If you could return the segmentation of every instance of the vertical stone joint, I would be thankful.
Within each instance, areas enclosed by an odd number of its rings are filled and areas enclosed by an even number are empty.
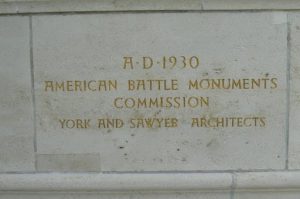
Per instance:
[[[291,56],[291,28],[289,14],[287,14],[287,75],[286,73],[287,77],[287,99],[286,103],[287,105],[286,110],[287,108],[286,121],[286,156],[285,169],[288,170],[289,168],[289,129],[290,103],[290,68],[291,62],[290,64]]]
[[[29,20],[30,42],[30,63],[31,81],[32,101],[33,103],[33,122],[34,128],[33,126],[34,132],[34,136],[33,141],[35,157],[35,171],[37,171],[37,152],[36,129],[36,109],[35,94],[34,77],[34,69],[33,52],[33,39],[32,22],[32,16],[29,16]]]
[[[236,174],[234,173],[231,174],[232,180],[232,181],[230,189],[230,199],[234,199],[234,195],[236,184]]]

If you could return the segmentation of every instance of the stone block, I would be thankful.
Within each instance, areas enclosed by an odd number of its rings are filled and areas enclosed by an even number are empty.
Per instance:
[[[33,114],[32,93],[30,65],[30,42],[29,17],[10,17],[0,17],[0,61],[0,94],[1,92],[0,102],[0,171],[34,171],[34,129]]]
[[[33,36],[37,114],[37,126],[38,154],[67,154],[100,153],[102,171],[167,171],[280,169],[285,168],[286,142],[286,111],[287,30],[286,15],[280,12],[240,13],[137,13],[110,14],[33,16]],[[169,82],[173,80],[177,81],[178,90],[165,90],[159,88],[129,91],[128,80],[154,80],[161,79]],[[156,97],[171,98],[179,97],[181,106],[168,108],[158,105],[153,106],[137,105],[139,100],[155,99]],[[167,126],[143,127],[145,118],[175,119],[177,127]],[[121,119],[124,126],[107,128],[101,123],[106,119]],[[227,89],[219,87],[212,88],[212,80],[222,82],[222,78],[226,82],[238,82]],[[208,99],[207,104],[196,101],[197,108],[183,105],[189,98]],[[142,69],[143,57],[151,57],[154,64],[151,69]],[[199,124],[200,117],[206,120],[223,121],[219,126]],[[134,61],[133,69],[124,66],[125,56],[132,56]],[[180,67],[184,60],[192,58],[192,67]],[[105,87],[108,81],[117,81],[117,89]],[[92,81],[94,91],[80,87]],[[189,82],[204,81],[200,87],[193,87]],[[232,117],[240,120],[239,124],[233,121]],[[75,81],[81,86],[74,87]],[[163,67],[164,59],[168,66]],[[177,60],[177,66],[174,60],[173,55]]]
[[[299,169],[300,167],[300,122],[299,124],[300,118],[300,60],[299,56],[300,50],[300,14],[290,14],[290,42],[291,46],[290,55],[291,62],[290,71],[290,112],[289,119],[290,123],[289,132],[289,169]]]

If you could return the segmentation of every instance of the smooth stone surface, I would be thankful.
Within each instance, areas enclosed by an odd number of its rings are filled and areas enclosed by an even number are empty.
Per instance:
[[[61,193],[45,194],[41,193],[37,194],[27,193],[9,193],[0,194],[0,199],[142,199],[140,198],[147,199],[230,199],[230,193],[210,193],[202,192],[187,193],[183,192],[183,193],[178,192],[176,193],[125,193],[117,194],[95,193]]]
[[[287,172],[289,171],[283,172],[284,171],[278,172],[273,172],[269,171],[271,172],[255,172],[235,173],[234,176],[234,189],[239,190],[266,190],[275,189],[278,191],[286,189],[290,189],[299,190],[300,182],[300,173],[298,172]]]
[[[300,192],[295,190],[283,191],[283,192],[271,190],[267,191],[255,190],[251,191],[241,192],[236,192],[234,195],[234,199],[251,199],[255,198],[266,199],[298,199],[300,194]]]
[[[30,52],[29,17],[0,17],[0,61],[0,91],[1,95],[0,100],[0,171],[34,171],[34,155],[33,138],[34,134],[33,113],[31,86],[30,59]]]
[[[286,111],[286,56],[287,48],[286,41],[287,33],[286,14],[269,13],[222,13],[112,14],[56,16],[33,16],[33,36],[37,114],[37,134],[38,154],[67,154],[100,153],[102,171],[152,171],[252,169],[283,169],[285,165]],[[117,109],[112,107],[113,98],[120,96],[129,97],[168,95],[167,92],[152,91],[145,94],[139,91],[129,93],[123,86],[118,91],[106,92],[44,92],[44,81],[51,80],[117,79],[125,86],[127,79],[172,78],[177,78],[183,89],[186,78],[255,78],[276,77],[278,81],[278,89],[236,90],[207,90],[199,92],[181,89],[170,95],[197,95],[210,97],[210,106],[197,109],[168,110],[155,108],[151,109]],[[61,129],[58,120],[62,118],[90,118],[95,119],[103,117],[117,118],[154,117],[177,117],[181,122],[179,128],[143,129],[139,128],[99,129],[95,125],[88,129]],[[201,56],[201,65],[199,70],[166,70],[160,69],[145,71],[139,69],[127,72],[122,69],[123,55],[131,55],[135,57],[150,56],[158,59],[165,55]],[[195,128],[190,127],[190,118],[204,115],[225,117],[257,115],[266,117],[267,123],[266,127]]]
[[[127,174],[67,174],[49,173],[47,174],[6,174],[0,175],[0,198],[7,199],[29,198],[38,199],[94,199],[98,198],[105,199],[136,199],[140,198],[147,199],[169,199],[173,198],[182,199],[229,199],[232,180],[231,174],[224,173],[224,174],[219,173],[203,174]]]
[[[300,1],[296,0],[283,0],[285,1],[279,0],[229,0],[225,0],[227,1],[221,0],[202,0],[203,2],[203,9],[206,10],[248,10],[255,9],[253,10],[276,9],[285,9],[290,10],[299,9],[300,7]]]
[[[0,0],[0,13],[28,13],[51,12],[83,12],[90,11],[88,12],[99,11],[134,11],[138,10],[142,11],[165,10],[201,10],[202,8],[201,0],[141,0],[81,0],[61,0],[57,1],[49,0],[12,0],[6,1]]]
[[[232,176],[228,173],[191,173],[187,174],[181,173],[150,173],[146,174],[138,173],[125,174],[125,173],[120,174],[84,173],[77,174],[73,173],[38,173],[36,174],[4,174],[0,175],[0,191],[12,192],[13,191],[25,192],[40,191],[40,192],[45,191],[62,192],[60,191],[81,192],[87,191],[90,192],[134,192],[132,191],[141,192],[160,192],[164,191],[168,192],[201,191],[211,191],[213,192],[223,190],[230,190],[232,183]]]
[[[284,172],[275,171],[271,172],[245,172],[223,173],[160,173],[136,174],[138,173],[124,174],[118,174],[82,173],[78,174],[72,173],[16,174],[0,174],[0,198],[20,198],[22,194],[26,197],[53,198],[81,198],[85,197],[89,198],[117,198],[121,197],[128,198],[167,198],[171,197],[180,198],[233,198],[248,199],[252,197],[267,198],[281,198],[296,199],[299,193],[300,183],[300,171],[286,171]]]
[[[300,2],[297,0],[251,0],[252,1],[244,0],[168,0],[111,0],[61,0],[57,1],[49,0],[0,0],[0,14],[32,13],[51,12],[91,12],[114,11],[165,11],[184,10],[189,11],[200,10],[300,10]]]
[[[299,58],[300,51],[300,14],[289,14],[290,22],[290,29],[291,33],[290,39],[291,49],[290,54],[291,58],[290,75],[290,113],[289,118],[290,122],[289,135],[289,169],[300,169],[300,56]]]
[[[234,199],[251,199],[255,198],[268,199],[298,199],[300,193],[299,189],[300,183],[300,176],[299,172],[251,172],[247,173],[234,173]]]
[[[71,172],[92,171],[100,171],[100,158],[99,154],[45,154],[39,154],[37,157],[37,170],[41,172],[49,171],[64,172]]]

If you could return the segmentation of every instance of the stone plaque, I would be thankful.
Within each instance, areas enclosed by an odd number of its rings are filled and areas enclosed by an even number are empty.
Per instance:
[[[37,170],[44,171],[166,171],[284,169],[286,159],[286,148],[287,78],[287,43],[287,26],[285,14],[268,12],[256,13],[234,13],[219,12],[215,13],[138,13],[36,16],[32,16],[34,82],[36,107],[37,161]]]

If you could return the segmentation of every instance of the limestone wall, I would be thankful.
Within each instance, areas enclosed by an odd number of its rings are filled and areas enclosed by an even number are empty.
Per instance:
[[[270,199],[298,199],[300,194],[300,6],[299,0],[244,0],[164,0],[160,1],[110,0],[97,1],[93,0],[1,0],[0,5],[0,199],[27,198],[147,198],[163,198],[248,199],[256,197]],[[124,125],[105,128],[104,124],[106,118],[123,120]],[[218,85],[208,85],[208,81],[226,81],[236,82],[228,89]],[[144,127],[141,118],[154,118],[154,128]],[[166,101],[163,106],[146,100],[158,98]],[[119,82],[117,88],[105,86],[108,80]],[[143,79],[154,80],[150,85],[138,86]],[[128,80],[133,80],[130,89]],[[197,80],[199,85],[192,84]]]

